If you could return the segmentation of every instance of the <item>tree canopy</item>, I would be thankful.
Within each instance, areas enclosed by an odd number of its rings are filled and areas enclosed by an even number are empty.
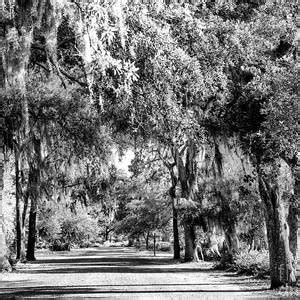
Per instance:
[[[296,4],[292,1],[284,3],[265,1],[152,1],[139,3],[125,0],[4,1],[0,3],[0,49],[4,50],[0,58],[0,188],[1,196],[3,187],[4,154],[13,156],[15,172],[16,222],[16,258],[25,261],[25,239],[28,226],[26,259],[34,260],[37,225],[62,236],[72,236],[73,243],[78,242],[78,232],[90,232],[90,226],[99,226],[105,230],[105,240],[111,232],[134,236],[168,228],[172,217],[174,245],[179,245],[178,223],[184,237],[185,261],[198,260],[198,234],[201,227],[212,243],[217,227],[224,236],[227,251],[233,260],[240,250],[239,239],[248,235],[261,219],[264,211],[270,258],[271,288],[296,284],[297,223],[299,194],[298,117],[298,81]],[[113,150],[118,148],[121,155],[129,149],[136,153],[131,165],[131,174],[121,177],[112,162]],[[49,228],[43,224],[49,222],[50,216],[63,209],[69,217],[64,223],[59,217]],[[4,230],[0,234],[0,248],[4,249]],[[5,265],[5,252],[1,251],[0,264]],[[246,211],[250,209],[259,210],[257,216]],[[279,268],[284,268],[285,277],[280,273]]]

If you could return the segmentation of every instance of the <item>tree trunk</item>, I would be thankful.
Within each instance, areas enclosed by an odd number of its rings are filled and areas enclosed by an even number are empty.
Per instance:
[[[108,241],[109,235],[109,230],[107,226],[105,228],[105,241]]]
[[[196,238],[195,226],[191,225],[190,222],[185,222],[184,224],[185,244],[185,256],[184,260],[185,262],[189,262],[193,261],[198,262],[199,260],[197,247]]]
[[[27,212],[28,208],[29,194],[27,190],[24,196],[23,194],[23,202],[24,200],[23,207],[22,217],[21,232],[21,256],[20,260],[22,261],[23,259],[26,260],[26,234],[25,229]]]
[[[228,253],[231,257],[239,251],[239,242],[238,235],[236,229],[236,215],[233,213],[229,203],[229,201],[226,196],[225,197],[221,191],[216,191],[216,196],[220,199],[221,203],[222,211],[222,225],[224,229],[225,235],[225,244],[227,248],[228,252]]]
[[[178,222],[178,213],[174,203],[175,199],[175,198],[172,199],[173,219],[173,228],[174,246],[173,244],[174,250],[174,259],[176,260],[180,259],[180,246],[179,239]]]
[[[29,179],[30,198],[31,201],[30,206],[29,218],[28,237],[26,260],[31,261],[37,260],[35,258],[35,254],[36,232],[36,223],[37,211],[37,207],[38,177],[38,171],[31,166],[29,175]]]
[[[292,260],[293,268],[297,269],[297,255],[298,243],[297,239],[298,231],[298,211],[297,202],[295,202],[290,205],[289,210],[287,222],[288,222],[288,226],[290,230],[289,235],[289,241],[290,251],[292,256]]]
[[[234,221],[232,223],[228,223],[226,227],[225,225],[225,240],[229,255],[235,255],[239,250],[239,241],[236,229],[236,225]]]
[[[18,148],[18,145],[15,145],[14,149],[15,155],[15,174],[16,196],[16,259],[19,260],[24,261],[25,259],[25,249],[23,248],[24,244],[22,241],[23,237],[23,233],[22,232],[23,228],[22,224],[21,205],[22,192],[21,188],[20,175],[20,152]]]
[[[156,235],[154,232],[153,239],[154,245],[153,249],[154,253],[154,256],[156,256]]]
[[[290,230],[290,243],[291,251],[293,255],[295,263],[299,262],[300,258],[300,217],[299,219],[300,211],[300,156],[298,155],[296,164],[293,169],[293,174],[295,182],[294,185],[294,200],[289,212],[289,219],[288,219]]]
[[[280,170],[276,169],[272,166],[268,168],[268,173],[260,169],[258,173],[259,185],[259,191],[262,199],[265,205],[265,212],[269,250],[271,285],[271,289],[289,285],[295,285],[296,281],[296,269],[290,246],[290,237],[294,235],[296,222],[291,222],[294,218],[294,213],[293,209],[290,209],[289,201],[285,201],[283,197],[283,192],[280,187],[279,174]],[[290,219],[290,223],[289,225],[288,219]]]
[[[221,255],[219,251],[219,247],[217,237],[215,233],[214,227],[213,229],[208,232],[209,248],[210,252],[217,256],[221,258]]]
[[[198,166],[199,154],[200,153],[198,148],[194,141],[188,140],[183,149],[175,149],[174,151],[176,164],[178,172],[178,178],[180,182],[181,188],[181,197],[189,201],[194,201],[194,196],[198,186],[197,183]],[[185,213],[186,215],[184,222],[185,248],[185,261],[199,261],[197,249],[196,233],[193,220],[192,212],[187,208]]]
[[[129,238],[128,236],[128,247],[132,247],[134,243],[134,239],[131,235]]]
[[[150,249],[149,248],[149,230],[146,235],[145,241],[146,245],[146,250]]]
[[[176,197],[175,188],[176,190],[176,181],[178,180],[172,178],[172,187],[170,188],[169,192],[171,199],[172,203],[173,221],[173,239],[174,237],[173,246],[173,252],[174,250],[173,256],[175,260],[179,260],[180,258],[180,245],[179,240],[178,221],[178,213],[175,205]],[[173,174],[173,178],[174,176],[174,172],[171,172],[171,178]]]
[[[28,199],[23,195],[21,180],[22,182],[21,173],[22,167],[21,160],[21,156],[19,142],[18,144],[17,140],[14,146],[15,160],[15,177],[16,199],[16,259],[22,262],[26,262],[25,232],[25,219]],[[21,212],[21,204],[23,198],[23,212]]]
[[[36,232],[36,226],[37,208],[37,204],[36,199],[32,198],[31,199],[31,204],[29,216],[29,220],[28,237],[27,253],[26,257],[28,261],[32,261],[36,260],[35,255]]]
[[[2,105],[2,103],[0,103],[0,270],[6,269],[8,265],[8,261],[6,257],[6,248],[5,233],[4,222],[3,201],[4,177],[4,113]],[[1,56],[0,59],[1,61]]]
[[[39,192],[40,188],[41,156],[41,147],[40,140],[34,137],[33,140],[35,158],[30,162],[29,181],[29,193],[31,200],[31,204],[29,218],[28,240],[27,249],[27,253],[26,257],[28,261],[35,260],[35,254],[36,232],[36,224],[37,212]]]
[[[4,178],[4,140],[5,118],[4,111],[3,102],[1,99],[0,104],[0,270],[5,269],[9,266],[8,261],[6,257],[6,248],[5,233],[4,223],[3,200]],[[4,72],[2,50],[4,47],[3,43],[5,38],[5,27],[3,24],[0,28],[0,86],[0,92],[2,92],[5,87],[5,76]]]

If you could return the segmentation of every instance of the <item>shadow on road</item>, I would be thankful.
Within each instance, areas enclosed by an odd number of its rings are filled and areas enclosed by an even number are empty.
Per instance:
[[[133,289],[127,290],[128,285],[122,286],[117,285],[105,286],[88,286],[78,287],[70,286],[58,287],[56,286],[30,287],[14,289],[5,289],[4,293],[0,293],[0,297],[5,297],[6,300],[10,297],[23,296],[21,297],[40,296],[46,296],[73,295],[104,294],[145,294],[184,293],[223,293],[230,294],[239,293],[242,291],[233,289],[232,290],[226,289],[225,290],[219,289],[218,290],[201,288],[201,284],[195,284],[193,288],[188,289],[184,289],[176,288],[177,285],[169,285],[170,288],[160,289],[160,288],[148,290],[138,289],[138,288],[145,285],[133,285],[130,287],[134,287],[137,289]],[[266,289],[258,289],[250,289],[248,292],[260,292],[268,290]],[[154,288],[161,285],[150,285]]]
[[[113,295],[120,294],[124,295],[141,294],[145,293],[151,295],[155,295],[159,293],[164,295],[176,293],[205,293],[210,294],[217,293],[236,294],[242,291],[236,287],[237,285],[244,286],[244,292],[250,293],[266,291],[267,289],[255,286],[249,287],[249,282],[236,282],[218,280],[213,282],[205,280],[205,283],[199,279],[200,273],[208,274],[203,276],[213,278],[215,275],[221,278],[222,274],[217,271],[212,272],[206,265],[181,264],[175,263],[171,256],[162,255],[158,257],[153,257],[146,253],[138,253],[134,250],[129,248],[98,248],[100,249],[77,250],[62,253],[40,252],[37,261],[28,264],[18,270],[19,276],[23,276],[24,280],[0,281],[0,299],[9,299],[15,297],[74,295]],[[89,274],[94,274],[95,278],[103,278],[100,273],[117,273],[119,274],[126,273],[122,278],[128,278],[129,274],[148,273],[155,277],[165,273],[170,275],[159,277],[163,281],[153,282],[140,282],[136,281],[116,282],[116,284],[105,284],[105,280],[95,286],[87,281],[85,285],[79,282],[74,283],[67,280],[65,286],[57,285],[50,281],[46,274],[53,274],[53,278],[61,278],[64,280],[73,273],[72,278],[80,278],[81,273],[86,273],[85,278],[90,278]],[[194,281],[186,282],[185,277],[189,278],[193,277]],[[175,281],[164,280],[172,275]],[[134,277],[141,279],[143,275]],[[176,273],[181,276],[177,277]]]
[[[32,269],[25,269],[20,271],[23,273],[45,273],[49,274],[86,273],[167,273],[196,272],[211,272],[211,270],[205,269],[199,265],[199,268],[192,268],[174,264],[174,260],[169,257],[165,257],[137,256],[137,253],[129,248],[115,249],[113,248],[108,250],[99,248],[99,250],[69,252],[68,254],[64,253],[64,257],[55,258],[57,257],[43,259],[41,258],[34,262],[29,263],[37,268]],[[46,268],[39,266],[46,265]],[[62,256],[59,252],[58,256]]]

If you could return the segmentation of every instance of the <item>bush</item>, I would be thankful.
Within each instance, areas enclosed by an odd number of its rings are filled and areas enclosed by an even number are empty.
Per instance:
[[[97,230],[94,229],[97,228],[97,222],[91,218],[87,213],[83,213],[76,215],[70,213],[65,215],[61,225],[61,241],[65,243],[74,244],[78,245],[80,247],[85,247],[90,245],[89,240],[95,239]]]
[[[215,268],[218,269],[234,271],[238,272],[239,274],[252,275],[262,277],[269,274],[269,255],[267,250],[263,250],[259,251],[253,250],[252,251],[242,250],[240,253],[233,256],[227,253],[223,254],[223,255],[219,263],[215,265]]]
[[[172,250],[172,246],[170,242],[160,242],[157,244],[157,248],[158,250],[168,252]]]
[[[49,250],[56,251],[70,251],[71,247],[71,244],[70,243],[66,243],[62,242],[59,240],[54,240],[51,244],[49,248],[51,249]]]
[[[162,242],[160,241],[156,243],[156,250],[161,251],[163,251],[168,252],[172,250],[172,244],[169,242]],[[151,242],[149,242],[148,246],[148,250],[153,250],[154,248],[154,244],[152,240]]]
[[[45,249],[49,248],[49,243],[43,240],[38,240],[36,244],[36,248],[39,249]]]
[[[75,214],[69,211],[63,211],[63,213],[53,213],[55,212],[46,213],[40,217],[37,226],[39,238],[38,246],[44,249],[44,245],[49,245],[49,248],[54,251],[63,251],[70,250],[71,246],[85,247],[89,247],[93,244],[90,242],[96,240],[97,236],[97,221],[92,218],[88,213],[80,209],[77,214]]]
[[[252,250],[254,251],[247,252],[249,251],[243,251],[235,257],[235,264],[239,273],[249,275],[264,276],[268,274],[269,272],[269,255],[267,250],[257,251]]]
[[[87,240],[80,242],[79,245],[80,248],[88,248],[92,247],[93,244],[91,242]]]
[[[126,246],[126,243],[122,241],[117,241],[119,242],[112,242],[110,245],[110,247],[122,247]]]

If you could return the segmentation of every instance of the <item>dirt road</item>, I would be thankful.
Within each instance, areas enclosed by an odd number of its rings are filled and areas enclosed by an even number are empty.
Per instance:
[[[157,257],[153,257],[153,253],[145,251],[141,252],[131,248],[92,248],[94,249],[74,250],[68,252],[54,253],[47,251],[41,251],[37,253],[38,260],[33,263],[18,266],[17,271],[9,274],[0,274],[0,299],[37,298],[49,299],[58,298],[63,299],[94,298],[109,299],[113,298],[130,299],[254,299],[260,298],[273,299],[274,294],[268,290],[268,282],[255,280],[248,277],[238,277],[231,273],[212,271],[210,263],[187,264],[179,263],[174,263],[170,254],[159,253]]]

